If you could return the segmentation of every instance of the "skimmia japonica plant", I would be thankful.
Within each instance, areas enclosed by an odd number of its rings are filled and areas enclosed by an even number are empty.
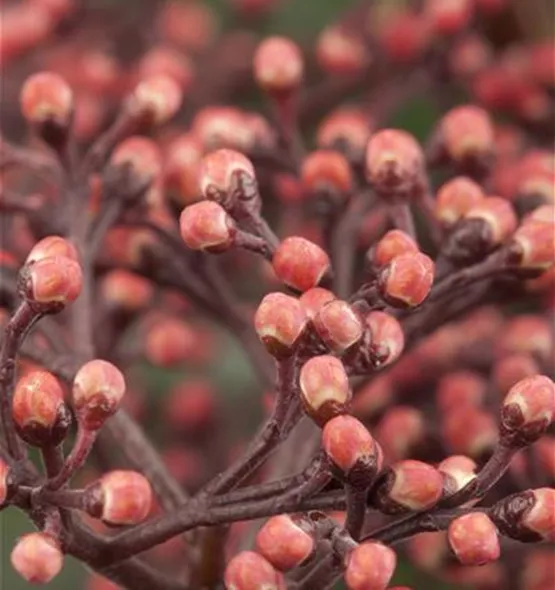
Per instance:
[[[553,322],[555,282],[553,121],[555,98],[554,44],[492,35],[491,29],[512,21],[510,3],[500,0],[362,2],[322,31],[315,43],[301,45],[284,36],[257,37],[247,28],[276,8],[277,0],[233,0],[240,27],[217,35],[216,15],[200,1],[129,3],[108,7],[68,0],[2,2],[3,136],[0,152],[2,236],[0,287],[0,509],[24,511],[35,529],[10,547],[12,567],[30,583],[53,583],[69,554],[93,570],[90,589],[195,590],[225,587],[229,590],[325,590],[341,579],[349,590],[386,590],[391,584],[400,555],[441,579],[486,589],[547,590],[554,585],[555,493]],[[232,447],[207,365],[220,365],[233,347],[243,347],[258,385],[258,397],[233,404],[239,414],[258,404],[266,416],[257,432]],[[136,374],[146,363],[163,371],[186,367],[160,404],[163,429],[174,433],[170,447],[144,433],[154,430]],[[439,117],[424,141],[391,123],[394,113],[420,96],[435,106]],[[262,99],[256,113],[240,105],[255,94]],[[225,330],[234,338],[229,349],[217,348]]]

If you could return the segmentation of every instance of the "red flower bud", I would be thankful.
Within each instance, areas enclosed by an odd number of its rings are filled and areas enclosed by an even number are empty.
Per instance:
[[[318,287],[315,287],[304,292],[300,297],[300,301],[309,319],[313,319],[323,306],[335,299],[335,295],[330,291],[326,289]]]
[[[379,422],[375,434],[384,451],[386,458],[389,462],[395,461],[406,458],[418,443],[422,441],[426,432],[425,420],[422,412],[409,406],[396,405],[387,411]]]
[[[101,281],[100,292],[105,301],[110,308],[115,308],[123,310],[129,313],[135,313],[147,307],[153,296],[153,286],[150,281],[136,274],[123,269],[117,269],[106,274]]]
[[[510,203],[504,199],[497,197],[486,197],[479,203],[470,209],[465,215],[465,219],[478,219],[483,221],[486,225],[489,231],[489,237],[492,244],[498,244],[502,242],[512,234],[516,228],[517,224],[516,216]]]
[[[451,226],[466,215],[473,207],[480,204],[485,195],[481,186],[469,178],[463,176],[459,176],[443,184],[438,191],[435,206],[435,212],[438,219],[447,226]]]
[[[63,257],[78,261],[78,254],[76,249],[71,242],[59,236],[48,236],[35,244],[27,257],[25,264],[30,264],[42,259],[54,257]]]
[[[64,127],[68,125],[73,111],[73,93],[70,87],[63,78],[52,72],[39,72],[27,78],[21,90],[20,97],[21,110],[26,120],[30,123],[39,125],[50,122]]]
[[[379,510],[387,514],[396,514],[411,511],[418,511],[425,510],[435,505],[440,499],[443,493],[444,485],[443,477],[439,471],[426,463],[413,460],[403,460],[392,465],[387,471],[383,479],[378,485],[373,493],[374,503]]]
[[[198,431],[210,423],[214,415],[216,408],[215,392],[209,381],[197,380],[180,381],[169,391],[167,403],[165,407],[167,420],[178,432],[188,433]]]
[[[63,555],[57,542],[54,538],[47,534],[39,532],[35,532],[26,535],[20,538],[11,553],[11,563],[15,570],[28,582],[34,584],[46,584],[59,574],[63,566]]]
[[[243,551],[232,558],[227,565],[224,576],[224,583],[227,590],[284,590],[285,586],[282,577],[263,556],[251,551]]]
[[[335,353],[341,354],[360,340],[363,334],[363,324],[359,316],[347,302],[337,299],[324,305],[318,312],[313,319],[313,324],[318,334],[327,346]]]
[[[395,552],[390,548],[382,544],[375,542],[367,542],[361,544],[357,547],[347,556],[346,561],[345,581],[349,590],[385,590],[395,571],[397,561]]]
[[[160,75],[166,76],[173,79],[177,82],[183,91],[187,91],[190,87],[193,80],[194,74],[192,62],[185,53],[176,51],[168,46],[160,45],[152,48],[142,57],[138,65],[138,74],[141,79],[147,79]]]
[[[259,531],[256,538],[256,547],[259,553],[264,557],[277,569],[281,571],[287,571],[300,565],[312,554],[315,544],[313,537],[309,534],[296,522],[294,517],[285,514],[271,517]]]
[[[214,253],[218,253],[228,250],[233,244],[237,229],[233,218],[217,203],[210,201],[204,201],[187,206],[182,212],[180,218],[180,230],[182,239],[188,247],[194,250],[204,250]]]
[[[348,415],[341,415],[333,418],[326,423],[322,432],[322,445],[327,455],[338,468],[346,475],[357,467],[373,476],[381,467],[377,462],[375,442],[366,427],[357,419]]]
[[[306,411],[317,424],[323,425],[333,417],[344,413],[351,399],[351,392],[347,375],[344,366],[337,358],[327,355],[310,358],[303,366],[300,373],[300,379],[301,397]]]
[[[356,392],[353,403],[353,409],[356,415],[366,418],[371,418],[391,402],[394,397],[393,383],[388,374],[380,374],[373,377],[374,378]]]
[[[305,189],[310,192],[316,193],[320,190],[333,190],[335,194],[341,194],[346,195],[352,190],[353,182],[353,175],[351,167],[348,161],[341,153],[331,150],[318,150],[309,154],[303,162],[301,170],[301,179]]]
[[[385,366],[395,361],[400,355],[404,347],[404,335],[401,327],[398,321],[392,316],[384,312],[377,311],[373,311],[366,316],[365,321],[371,332],[371,344],[370,346],[372,359],[377,366]]]
[[[494,130],[489,114],[481,108],[471,105],[465,105],[452,109],[444,115],[440,123],[439,130],[440,140],[448,156],[455,162],[461,162],[470,158],[474,160],[489,159],[493,153],[495,145]]]
[[[507,356],[497,361],[493,367],[493,378],[497,388],[504,396],[516,383],[525,378],[538,374],[540,370],[538,365],[531,355],[521,353],[515,353]]]
[[[146,78],[139,83],[128,98],[127,107],[132,114],[141,117],[148,117],[153,123],[158,124],[164,123],[173,117],[180,108],[182,99],[182,91],[178,82],[173,78],[166,75],[158,74]]]
[[[452,452],[467,455],[471,457],[478,457],[492,450],[497,443],[499,436],[497,425],[492,415],[474,408],[468,407],[463,409],[455,408],[446,414],[443,420],[442,429],[442,435],[445,442]]]
[[[20,283],[23,296],[32,303],[53,306],[53,310],[57,311],[73,301],[79,296],[82,286],[82,273],[80,265],[74,259],[59,256],[40,259],[29,265],[23,267],[20,274]]]
[[[524,217],[524,222],[531,221],[541,221],[547,223],[553,223],[555,219],[555,205],[542,205],[533,210],[533,211]]]
[[[555,385],[552,380],[545,376],[536,375],[524,379],[513,386],[503,401],[501,416],[501,421],[504,434],[517,434],[529,443],[538,439],[552,422],[555,411]]]
[[[465,370],[460,370],[445,374],[438,382],[436,394],[438,408],[444,413],[464,407],[472,407],[477,408],[481,406],[484,401],[487,391],[487,382],[480,374]]]
[[[145,347],[145,354],[148,360],[155,365],[165,367],[171,367],[189,360],[194,357],[195,349],[199,347],[198,336],[189,324],[174,318],[161,318],[149,328],[146,338]]]
[[[429,257],[419,252],[397,255],[379,274],[379,285],[382,296],[388,303],[396,307],[414,307],[420,305],[427,297],[431,289],[434,279],[434,263]]]
[[[386,265],[396,258],[402,255],[419,253],[419,247],[413,238],[401,230],[394,229],[388,231],[380,240],[375,247],[372,258],[376,266],[381,267]]]
[[[500,547],[496,527],[486,514],[480,513],[470,513],[455,519],[448,527],[448,540],[451,548],[460,562],[464,565],[471,566],[482,565],[500,558]]]
[[[334,26],[333,25],[324,29],[318,37],[316,48],[316,56],[319,64],[322,69],[330,74],[345,75],[352,75],[360,73],[371,63],[372,59],[367,45],[361,37],[351,30],[348,30],[340,26]]]
[[[464,28],[468,26],[473,15],[473,0],[427,0],[424,9],[424,14],[430,18],[433,29],[437,32],[443,35],[452,35]]]
[[[429,572],[438,572],[443,564],[447,556],[449,551],[446,538],[446,532],[438,532],[420,533],[409,539],[407,546],[407,552],[412,563],[422,570]]]
[[[78,419],[87,430],[98,430],[104,423],[111,416],[118,410],[126,388],[124,376],[114,365],[104,360],[95,359],[80,367],[73,381],[72,396],[73,405]]]
[[[536,533],[544,540],[552,542],[555,541],[555,489],[551,488],[542,488],[532,490],[534,500],[534,504],[530,509],[526,511],[520,523],[527,529]]]
[[[387,129],[378,132],[371,136],[366,149],[366,177],[380,195],[387,196],[396,195],[410,196],[418,184],[424,167],[424,158],[422,149],[414,137],[405,131],[393,129]]]
[[[555,264],[555,224],[552,220],[548,222],[530,219],[526,221],[517,229],[513,235],[509,246],[511,253],[511,262],[518,264],[521,268],[538,271],[544,271]]]
[[[115,525],[129,525],[141,523],[150,513],[152,505],[152,492],[151,487],[147,479],[138,472],[117,470],[106,474],[97,482],[93,484],[87,489],[94,501],[94,510],[104,522]]]
[[[206,155],[202,160],[199,175],[200,188],[204,197],[218,202],[227,209],[234,207],[236,199],[234,181],[239,176],[246,177],[250,182],[255,182],[255,172],[251,161],[239,152],[228,149],[220,149]]]
[[[271,354],[277,357],[287,356],[291,354],[300,340],[305,330],[308,319],[301,303],[298,299],[281,293],[270,293],[264,297],[256,312],[254,321],[256,330],[259,337]]]
[[[294,236],[285,239],[278,247],[274,255],[272,263],[275,272],[279,279],[289,286],[300,291],[305,291],[316,286],[329,270],[330,264],[329,258],[325,251],[312,242],[301,237]]]
[[[169,143],[165,150],[164,159],[164,174],[166,186],[170,189],[174,191],[180,205],[188,205],[199,199],[201,195],[199,179],[200,168],[203,152],[201,143],[191,134],[182,134]]]
[[[323,120],[318,129],[316,141],[319,148],[325,149],[329,148],[346,150],[349,155],[358,160],[364,153],[371,131],[371,122],[368,115],[361,109],[354,107],[340,107],[333,111]]]
[[[258,46],[254,58],[254,76],[257,83],[262,89],[269,93],[288,93],[298,88],[302,80],[304,67],[302,55],[297,45],[292,41],[283,37],[269,37]]]
[[[147,138],[139,136],[134,136],[126,139],[117,146],[111,156],[110,160],[110,164],[114,166],[127,166],[133,175],[140,183],[149,184],[153,182],[160,177],[162,169],[162,157],[159,149],[155,142]]]
[[[451,455],[438,464],[438,470],[445,476],[447,485],[445,486],[451,495],[465,488],[471,481],[475,480],[477,465],[472,459],[463,455]]]
[[[71,416],[64,402],[64,392],[59,382],[52,374],[42,370],[36,370],[28,373],[19,379],[14,392],[12,403],[12,414],[20,436],[28,443],[35,446],[57,445],[65,438],[71,421]]]

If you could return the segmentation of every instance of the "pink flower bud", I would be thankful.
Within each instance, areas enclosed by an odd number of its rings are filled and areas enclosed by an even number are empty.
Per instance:
[[[301,53],[297,45],[292,41],[283,37],[268,37],[258,46],[254,58],[254,76],[257,83],[262,89],[271,94],[284,94],[289,93],[299,87],[303,77],[304,65]]]
[[[316,286],[329,270],[331,261],[325,251],[312,242],[301,237],[294,236],[285,239],[278,247],[274,255],[272,263],[275,272],[279,279],[289,286],[300,291],[305,291]]]
[[[17,383],[12,400],[12,414],[20,436],[28,443],[35,446],[57,445],[64,439],[71,422],[71,416],[64,402],[64,392],[59,382],[52,374],[42,370],[34,370],[21,377]]]
[[[426,0],[424,8],[424,12],[431,21],[433,29],[440,34],[445,35],[452,35],[464,28],[468,26],[473,15],[474,7],[472,0]]]
[[[80,367],[73,381],[72,396],[73,405],[79,421],[89,430],[97,430],[103,425],[105,421],[115,413],[119,407],[126,388],[124,376],[114,365],[104,360],[95,359]]]
[[[446,487],[449,493],[453,494],[463,489],[476,478],[476,474],[477,464],[471,459],[463,455],[451,455],[438,464],[438,470],[443,474],[447,481]]]
[[[488,158],[493,154],[495,144],[494,129],[489,114],[481,108],[471,105],[464,105],[452,109],[444,115],[440,122],[439,131],[441,141],[449,157],[456,162],[460,162],[470,158],[474,160]]]
[[[166,148],[164,155],[164,177],[166,185],[170,190],[172,197],[176,197],[176,201],[182,206],[191,204],[200,198],[201,194],[199,174],[203,151],[201,142],[191,134],[182,134],[170,142]]]
[[[199,380],[180,381],[169,390],[167,403],[165,407],[167,422],[173,426],[177,432],[189,433],[198,432],[211,423],[216,411],[215,391],[209,381]]]
[[[352,190],[353,182],[353,175],[351,167],[348,161],[341,153],[331,150],[318,150],[309,154],[303,162],[301,170],[301,180],[304,187],[308,192],[316,193],[320,190],[331,190],[335,192],[333,193],[346,195]]]
[[[485,400],[488,385],[486,381],[480,374],[466,370],[460,370],[445,374],[438,382],[436,394],[438,408],[443,412],[447,412],[458,409],[464,406],[479,408]]]
[[[501,421],[504,434],[508,435],[517,434],[529,443],[538,439],[552,422],[555,411],[555,385],[552,380],[545,376],[536,375],[524,379],[513,386],[503,401],[501,416]]]
[[[551,267],[555,264],[555,223],[537,220],[527,220],[516,231],[513,235],[509,246],[511,253],[511,262],[515,263],[522,268],[541,272]]]
[[[272,566],[266,559],[257,553],[250,551],[243,551],[232,558],[227,565],[224,576],[224,583],[227,590],[284,590],[285,586],[281,575]]]
[[[394,229],[388,231],[380,240],[377,244],[373,252],[373,261],[377,267],[382,267],[393,261],[396,258],[402,255],[413,254],[419,253],[419,247],[413,238],[401,230]]]
[[[481,186],[469,178],[463,176],[459,176],[443,184],[438,191],[435,204],[435,212],[438,219],[447,226],[451,226],[466,215],[470,209],[479,204],[485,196]]]
[[[434,279],[434,263],[429,257],[419,252],[397,255],[379,274],[379,285],[381,294],[388,303],[396,307],[414,307],[420,305],[427,297],[431,289]]]
[[[347,302],[337,299],[324,305],[318,312],[313,319],[313,324],[318,334],[326,345],[335,353],[341,354],[359,341],[363,334],[363,324],[359,316]]]
[[[182,239],[188,247],[194,250],[203,250],[214,253],[219,253],[228,250],[233,244],[237,230],[233,218],[217,203],[210,201],[204,201],[187,206],[182,212],[180,218],[180,230]]]
[[[193,66],[191,61],[185,53],[177,51],[168,46],[160,45],[152,48],[142,57],[138,65],[138,74],[141,79],[147,79],[159,75],[167,76],[174,79],[185,93],[191,86],[194,76]]]
[[[23,296],[35,304],[44,304],[48,306],[54,306],[56,311],[64,307],[67,303],[71,303],[79,296],[82,286],[82,272],[79,263],[70,258],[58,256],[41,259],[22,268],[20,276],[20,283]]]
[[[152,492],[150,484],[144,476],[137,472],[116,470],[106,474],[97,482],[93,484],[87,489],[94,499],[95,511],[101,519],[107,523],[115,525],[129,525],[141,523],[150,513],[152,505]]]
[[[376,438],[382,446],[386,457],[389,462],[395,461],[406,458],[411,452],[424,438],[426,431],[425,419],[421,411],[409,406],[397,405],[388,410],[384,415],[380,421],[375,432]]]
[[[345,581],[349,590],[385,590],[395,571],[397,561],[395,552],[390,548],[382,544],[374,542],[367,542],[361,544],[357,547],[347,556],[346,561]]]
[[[525,378],[538,374],[540,370],[538,365],[532,356],[522,353],[517,353],[508,355],[496,362],[493,368],[493,378],[497,388],[501,394],[505,394],[518,382]]]
[[[525,216],[523,222],[534,221],[539,221],[547,223],[553,223],[555,219],[555,205],[542,205],[533,210],[532,212]]]
[[[21,90],[20,97],[21,110],[26,120],[33,124],[42,124],[50,122],[63,126],[68,126],[73,110],[73,92],[64,79],[53,72],[39,72],[27,78]]]
[[[543,472],[551,483],[555,482],[555,437],[551,436],[544,436],[537,441],[532,448],[535,457]]]
[[[386,129],[378,132],[371,136],[366,149],[366,176],[368,180],[379,194],[385,196],[398,195],[410,196],[419,182],[424,166],[424,157],[422,149],[414,137],[405,131],[393,129]]]
[[[530,354],[535,358],[548,362],[551,358],[552,350],[554,340],[552,327],[548,319],[540,315],[524,314],[516,316],[506,323],[502,332],[498,337],[499,352],[502,354],[513,353],[525,353]]]
[[[239,177],[244,177],[251,182],[255,182],[255,172],[251,161],[241,153],[230,149],[219,149],[208,154],[202,159],[199,175],[199,181],[202,195],[208,199],[215,200],[227,209],[231,208],[235,205],[238,198],[234,191],[235,187],[234,182]]]
[[[322,69],[330,74],[345,75],[353,75],[360,74],[371,63],[372,58],[367,45],[361,36],[351,30],[338,26],[333,25],[324,29],[318,38],[316,48],[316,56],[319,64]]]
[[[179,109],[182,101],[182,91],[178,82],[173,78],[166,75],[158,74],[146,78],[139,83],[128,98],[127,107],[132,114],[141,117],[147,116],[153,123],[160,124],[164,123],[173,117]]]
[[[27,265],[46,258],[57,257],[63,257],[78,261],[78,254],[76,248],[67,240],[59,236],[48,236],[35,244],[27,257],[25,264]]]
[[[300,373],[300,379],[301,397],[306,411],[317,424],[323,425],[333,417],[344,413],[351,399],[351,392],[347,375],[344,367],[340,360],[332,356],[324,355],[311,358],[303,366]]]
[[[256,538],[256,546],[259,553],[264,557],[277,569],[281,571],[287,571],[299,566],[313,553],[315,541],[296,521],[294,517],[284,514],[270,518],[259,531]]]
[[[314,318],[323,306],[335,299],[335,295],[330,291],[326,289],[318,287],[315,287],[304,292],[300,297],[300,301],[309,319],[314,319]]]
[[[256,312],[254,321],[257,334],[271,354],[277,357],[287,356],[292,353],[304,333],[308,319],[301,303],[298,299],[281,293],[270,293],[264,297]]]
[[[458,559],[463,565],[472,566],[481,565],[498,559],[500,555],[500,547],[496,527],[486,514],[480,513],[471,513],[460,517],[451,522],[448,529],[448,543]]]
[[[471,208],[466,214],[465,219],[473,219],[482,220],[488,228],[491,243],[496,245],[502,242],[510,236],[516,228],[517,224],[516,216],[510,203],[504,199],[497,197],[485,197],[481,202]]]
[[[404,348],[404,334],[398,321],[392,316],[384,312],[377,311],[373,311],[366,316],[365,321],[371,332],[371,355],[374,361],[377,366],[385,366],[397,360]]]
[[[436,532],[420,533],[409,539],[407,545],[407,552],[411,562],[419,568],[427,572],[438,572],[444,563],[445,559],[448,555],[449,551],[445,532]]]
[[[20,538],[12,551],[11,560],[12,565],[17,572],[28,582],[34,584],[46,584],[59,574],[63,566],[63,555],[58,544],[54,538],[44,533],[38,532],[34,532],[26,535]]]
[[[145,343],[145,355],[149,361],[155,365],[163,367],[169,367],[174,366],[194,358],[195,349],[199,347],[199,337],[190,325],[175,318],[160,318],[157,322],[152,325],[148,331]]]
[[[435,505],[441,498],[444,487],[443,477],[439,471],[426,463],[413,460],[404,460],[393,464],[388,470],[384,478],[378,485],[373,495],[375,504],[379,510],[387,514],[396,514],[411,511],[418,511],[425,510]]]
[[[356,391],[353,403],[353,409],[355,414],[364,418],[372,418],[385,407],[394,399],[394,388],[393,383],[388,374],[380,374],[375,376],[366,384]]]
[[[136,313],[146,308],[152,299],[154,290],[152,283],[148,280],[136,274],[123,269],[117,269],[106,274],[103,278],[100,285],[100,292],[107,305],[112,309],[115,308],[130,313]]]
[[[327,455],[338,468],[346,475],[354,468],[358,467],[370,472],[373,477],[382,465],[377,465],[375,443],[370,433],[360,421],[350,415],[341,415],[333,418],[326,423],[322,432],[322,445]]]
[[[534,502],[533,506],[524,514],[521,523],[525,528],[538,534],[544,540],[552,542],[555,541],[555,489],[551,488],[542,488],[533,490],[532,491]]]
[[[449,449],[454,453],[463,454],[472,457],[479,457],[491,451],[498,442],[499,435],[497,425],[492,415],[474,408],[468,407],[463,409],[455,408],[443,417],[442,436]]]
[[[371,123],[369,115],[362,110],[356,107],[340,107],[333,111],[323,120],[318,129],[316,141],[319,148],[328,149],[344,149],[357,160],[363,155],[371,132]]]
[[[159,149],[155,142],[147,138],[140,136],[134,136],[126,139],[117,146],[111,156],[110,160],[110,164],[114,166],[127,166],[132,174],[140,183],[149,184],[153,182],[160,177],[162,169],[162,157]]]

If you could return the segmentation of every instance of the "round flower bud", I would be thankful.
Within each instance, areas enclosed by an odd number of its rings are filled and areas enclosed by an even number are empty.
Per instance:
[[[536,208],[532,212],[525,216],[524,222],[531,221],[540,221],[551,224],[555,222],[555,205],[544,205]]]
[[[511,262],[524,269],[542,272],[555,264],[555,224],[553,221],[549,222],[532,220],[528,220],[523,223],[515,232],[512,237],[511,242],[508,246],[511,252]]]
[[[471,407],[467,407],[462,409],[456,408],[446,414],[442,421],[442,436],[447,446],[452,452],[467,455],[471,457],[479,458],[485,454],[491,452],[497,443],[499,438],[498,428],[493,416],[486,412]]]
[[[301,398],[306,411],[317,424],[322,425],[335,416],[345,413],[346,408],[352,398],[347,374],[341,361],[334,357],[326,355],[311,358],[303,366],[300,373],[300,380]]]
[[[36,370],[28,373],[20,378],[16,385],[12,401],[12,414],[19,434],[27,443],[35,446],[58,445],[65,437],[71,422],[71,416],[64,402],[64,392],[59,382],[51,373],[41,370]]]
[[[188,206],[182,212],[180,218],[180,231],[182,239],[189,248],[214,253],[220,253],[229,249],[233,244],[237,230],[233,218],[218,203],[210,201],[202,201]]]
[[[292,41],[283,37],[270,37],[261,42],[255,53],[254,60],[254,77],[257,83],[262,89],[271,94],[287,94],[298,88],[302,80],[304,67],[302,55],[297,45]]]
[[[382,297],[391,305],[398,307],[416,307],[424,301],[430,292],[434,279],[434,262],[427,256],[419,252],[397,255],[379,274],[379,286]]]
[[[346,558],[345,582],[349,590],[385,590],[395,571],[396,565],[396,554],[392,549],[380,543],[374,542],[366,542],[357,546]]]
[[[162,169],[162,158],[160,150],[154,141],[145,137],[139,136],[134,136],[126,139],[117,146],[111,155],[110,162],[111,166],[126,166],[133,175],[133,178],[142,184],[146,185],[150,184],[160,177]]]
[[[469,484],[476,479],[476,474],[477,464],[471,459],[463,455],[451,455],[438,464],[438,471],[443,475],[446,481],[444,486],[448,491],[450,495],[456,493],[464,488]]]
[[[443,35],[452,35],[464,28],[468,26],[473,15],[474,4],[472,0],[426,0],[424,8],[424,13],[431,20],[431,24],[434,30]]]
[[[180,381],[168,391],[168,398],[164,408],[167,422],[178,432],[189,433],[198,433],[211,424],[216,412],[216,398],[214,390],[210,382],[199,379]]]
[[[513,386],[503,401],[501,413],[501,419],[502,431],[505,436],[516,436],[524,442],[533,442],[541,437],[553,420],[555,412],[555,385],[552,380],[545,376],[537,375],[523,379]]]
[[[78,261],[78,254],[76,249],[71,242],[59,236],[47,236],[35,244],[29,253],[25,262],[26,265],[36,262],[45,258],[58,257],[63,257]]]
[[[359,108],[351,106],[344,106],[336,109],[327,116],[318,127],[316,141],[319,148],[327,149],[331,148],[340,150],[346,152],[349,156],[358,161],[364,153],[371,131],[371,122],[368,114]]]
[[[470,209],[465,215],[465,219],[479,219],[484,221],[489,229],[491,234],[491,240],[493,244],[499,244],[514,232],[517,226],[515,213],[510,203],[499,197],[486,197],[479,203]]]
[[[366,149],[366,177],[379,195],[387,197],[392,196],[410,196],[419,183],[424,167],[424,157],[422,149],[414,137],[405,131],[393,129],[384,129],[371,136]]]
[[[94,514],[107,523],[115,525],[131,525],[140,523],[149,515],[152,505],[152,492],[150,484],[144,476],[137,472],[117,470],[106,474],[97,482],[92,484],[87,490],[91,496]]]
[[[319,287],[315,287],[304,292],[300,297],[300,301],[309,319],[313,319],[322,307],[335,299],[335,295],[329,290]]]
[[[441,222],[447,226],[452,226],[467,214],[469,210],[480,203],[485,196],[481,186],[469,178],[463,176],[459,176],[443,184],[438,191],[435,204],[435,212],[436,216]]]
[[[382,512],[386,514],[397,514],[412,511],[420,511],[428,509],[435,505],[442,497],[444,486],[443,478],[440,472],[429,464],[413,460],[404,460],[393,464],[387,471],[374,491],[372,496],[374,505]]]
[[[390,462],[396,461],[408,457],[416,446],[423,441],[426,431],[426,425],[424,416],[420,410],[409,406],[397,405],[387,410],[381,419],[377,427],[375,434],[376,438],[383,448],[386,459]]]
[[[40,305],[44,304],[45,308],[50,308],[54,311],[59,311],[67,304],[72,302],[79,296],[82,286],[82,272],[79,263],[68,257],[58,256],[43,258],[23,267],[20,273],[20,289],[23,296],[31,303]]]
[[[305,291],[316,286],[330,269],[330,261],[328,255],[318,246],[305,238],[293,236],[282,241],[275,252],[272,263],[275,272],[279,279],[289,286],[300,291]]]
[[[180,108],[182,100],[182,90],[178,82],[173,78],[166,75],[158,74],[146,78],[139,83],[132,92],[128,99],[127,107],[132,114],[136,116],[150,118],[154,124],[160,124],[164,123],[173,117]]]
[[[436,392],[437,405],[440,411],[444,413],[464,407],[470,407],[479,408],[485,400],[488,385],[486,381],[480,374],[466,370],[461,370],[448,373],[439,379]]]
[[[20,102],[22,114],[29,123],[40,125],[51,122],[64,127],[69,124],[73,111],[73,92],[65,80],[57,74],[50,72],[40,72],[30,76],[23,84],[20,95]]]
[[[448,541],[451,548],[460,563],[469,566],[483,565],[500,557],[500,547],[496,527],[486,514],[480,513],[471,513],[462,516],[452,521],[448,529]]]
[[[145,355],[148,360],[156,366],[167,367],[171,367],[192,359],[200,344],[198,336],[191,326],[187,323],[172,317],[165,317],[159,319],[150,327],[146,336],[145,345]]]
[[[249,198],[259,200],[258,192],[256,189],[256,196],[251,195],[250,189],[247,194],[242,194],[246,191],[238,191],[236,185],[237,179],[246,180],[255,186],[255,172],[251,161],[241,153],[230,149],[219,149],[208,154],[202,159],[199,174],[199,182],[202,195],[206,198],[217,202],[228,210],[237,205],[237,201]]]
[[[287,571],[299,566],[312,554],[315,544],[314,538],[299,525],[293,516],[282,514],[270,518],[259,531],[256,537],[256,550],[271,563],[278,571]]]
[[[46,584],[59,574],[63,566],[63,555],[57,541],[51,536],[47,534],[39,532],[34,532],[21,537],[17,542],[11,553],[11,563],[15,570],[28,582],[34,584]]]
[[[528,530],[538,534],[541,539],[546,541],[555,542],[555,489],[551,488],[540,488],[531,490],[534,502],[531,508],[525,512],[520,522],[522,526]]]
[[[326,423],[322,432],[322,445],[327,455],[336,467],[346,476],[352,475],[358,479],[363,478],[371,480],[380,468],[377,459],[376,445],[370,433],[360,421],[350,415],[341,415],[333,418]]]
[[[269,353],[277,357],[285,357],[291,355],[299,342],[305,330],[308,320],[306,313],[300,301],[293,297],[280,293],[270,293],[264,297],[256,312],[254,321],[257,334],[266,347]]]
[[[377,311],[373,311],[366,316],[365,321],[370,331],[371,335],[370,354],[373,361],[376,366],[385,366],[392,363],[399,357],[403,350],[404,346],[404,334],[398,321],[392,316],[384,312]]]
[[[243,551],[232,558],[227,565],[224,575],[224,582],[226,590],[283,590],[283,578],[266,559],[257,553],[250,551]]]
[[[343,27],[333,25],[324,29],[317,39],[316,56],[319,64],[322,69],[330,74],[345,75],[355,75],[360,73],[371,63],[371,56],[367,45],[362,38],[351,30],[348,30]]]
[[[199,199],[201,195],[199,174],[203,150],[202,145],[198,139],[191,134],[182,134],[170,142],[165,151],[164,158],[164,177],[166,186],[172,191],[170,195],[181,205],[187,205]]]
[[[379,267],[383,267],[399,256],[409,254],[414,254],[419,253],[419,247],[413,238],[401,230],[397,229],[393,229],[388,231],[379,241],[372,252],[372,259],[375,265]]]
[[[313,194],[321,190],[332,190],[337,194],[347,195],[352,189],[353,183],[353,175],[351,167],[345,156],[336,151],[330,150],[318,150],[309,154],[303,162],[301,170],[301,180],[305,189]]]
[[[363,323],[358,315],[347,302],[336,299],[324,305],[313,318],[313,326],[320,337],[330,350],[338,354],[341,354],[361,340],[363,333]]]
[[[94,359],[81,367],[75,376],[72,389],[72,401],[78,419],[87,430],[97,430],[103,425],[105,421],[115,413],[119,407],[126,388],[124,376],[114,365],[104,360]]]
[[[493,379],[496,386],[500,393],[504,395],[517,383],[524,378],[538,374],[540,371],[538,364],[531,355],[523,353],[517,353],[508,355],[496,362],[493,368]]]
[[[112,309],[117,309],[129,313],[136,313],[146,308],[152,299],[154,289],[152,283],[148,280],[136,274],[123,269],[116,269],[106,274],[102,279],[100,285],[100,292],[107,305]]]
[[[488,159],[493,155],[495,148],[495,134],[493,125],[489,115],[484,109],[471,105],[463,105],[455,108],[446,113],[441,120],[439,128],[440,139],[447,154],[454,162],[463,162],[469,158],[473,160]]]

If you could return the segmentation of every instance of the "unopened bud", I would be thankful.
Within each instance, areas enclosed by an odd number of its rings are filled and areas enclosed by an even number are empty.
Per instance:
[[[482,565],[498,559],[500,555],[500,546],[496,527],[487,515],[482,513],[470,513],[455,519],[448,527],[448,538],[449,544],[457,558],[463,565],[472,566]]]
[[[233,218],[218,203],[210,201],[202,201],[188,206],[182,212],[180,218],[180,230],[182,239],[188,247],[194,250],[202,250],[214,253],[219,253],[228,250],[233,244],[237,230]]]
[[[283,578],[266,559],[257,553],[250,551],[243,551],[232,558],[227,565],[224,575],[224,582],[226,590],[283,590],[284,586]]]
[[[57,542],[52,536],[39,532],[34,532],[20,538],[11,553],[11,563],[15,570],[28,582],[34,584],[47,584],[56,576],[60,573],[63,565],[63,555]]]
[[[293,236],[285,239],[278,247],[274,255],[272,263],[275,272],[279,279],[289,286],[300,291],[305,291],[316,286],[330,269],[330,261],[328,255],[318,246],[305,238]]]
[[[345,581],[349,590],[385,590],[395,571],[397,561],[395,552],[390,548],[382,544],[374,542],[367,542],[359,545],[347,556],[346,561]]]

